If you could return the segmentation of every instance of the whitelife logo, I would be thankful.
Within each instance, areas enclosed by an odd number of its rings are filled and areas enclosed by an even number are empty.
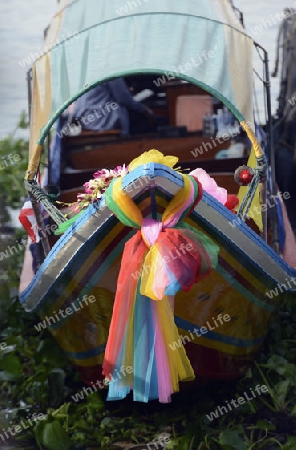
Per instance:
[[[119,371],[117,369],[115,370],[113,375],[109,374],[110,375],[103,380],[104,381],[96,380],[96,382],[91,382],[91,386],[85,387],[79,392],[74,395],[72,395],[72,399],[76,402],[78,402],[88,396],[99,390],[96,388],[103,389],[110,384],[111,381],[117,381],[128,374],[134,373],[133,372],[133,367],[129,366],[125,367],[126,366],[122,366]]]
[[[212,317],[212,321],[213,321],[212,325],[215,325],[212,327],[208,320],[206,323],[207,327],[203,326],[199,328],[194,328],[193,332],[189,332],[190,336],[186,335],[181,335],[179,339],[171,344],[169,344],[169,346],[173,351],[182,346],[182,344],[185,345],[187,341],[188,342],[195,339],[195,337],[201,337],[209,331],[212,331],[225,323],[223,322],[228,322],[232,319],[231,318],[228,314],[224,314],[222,318],[222,314],[219,314],[216,318]]]
[[[294,290],[296,287],[296,278],[291,277],[290,279],[286,278],[285,281],[288,283],[284,284],[285,283],[281,284],[278,283],[276,288],[273,290],[268,291],[270,292],[266,292],[266,294],[269,298],[270,299],[279,295],[279,294],[284,292],[284,290],[287,291],[290,289],[290,290]],[[295,283],[294,284],[294,286],[291,285],[291,282]],[[280,289],[280,293],[279,291]]]
[[[117,14],[120,16],[122,16],[127,14],[134,9],[142,5],[142,1],[145,3],[146,3],[150,0],[132,0],[133,1],[128,1],[125,5],[116,10]]]
[[[27,244],[27,240],[25,239],[21,239],[21,242],[17,242],[18,247],[14,246],[16,245],[8,246],[4,251],[0,252],[0,261],[4,260],[4,259],[8,258],[13,255],[16,254],[21,251],[25,248]]]
[[[206,417],[211,421],[218,418],[220,416],[218,415],[223,415],[229,412],[233,409],[230,403],[236,408],[246,403],[247,400],[247,402],[251,401],[256,398],[256,393],[250,388],[251,395],[250,398],[247,392],[243,392],[243,397],[239,397],[235,400],[236,399],[232,399],[230,402],[226,401],[226,406],[218,406],[216,410],[211,412],[209,415],[207,413]],[[259,396],[263,393],[267,393],[268,389],[266,385],[256,385],[255,390]]]
[[[61,38],[57,39],[54,44],[48,47],[45,46],[42,48],[39,47],[37,53],[32,53],[32,51],[28,57],[29,58],[24,58],[23,60],[18,62],[19,63],[21,67],[29,66],[35,62],[37,60],[50,51],[55,47],[56,47],[62,43],[65,45],[67,45],[71,39],[77,39],[81,36],[76,32],[72,33],[70,30],[66,35],[62,35]]]
[[[190,62],[181,65],[181,64],[177,67],[172,68],[174,72],[167,72],[162,76],[152,82],[158,87],[159,87],[167,82],[167,81],[172,80],[190,71],[195,67],[197,67],[201,65],[210,58],[215,57],[215,53],[217,50],[217,44],[213,50],[207,51],[208,50],[203,50],[202,54],[196,54],[197,62],[192,56]]]
[[[35,426],[36,422],[45,419],[45,417],[42,413],[36,414],[38,413],[34,413],[31,417],[27,416],[26,420],[21,420],[19,424],[7,428],[6,430],[2,429],[0,436],[3,442],[9,439],[19,433],[31,427]]]
[[[2,161],[0,165],[0,170],[3,170],[9,167],[10,166],[14,165],[21,160],[21,158],[19,154],[10,154],[2,157]]]
[[[88,302],[93,303],[96,301],[96,297],[92,295],[91,294],[88,298],[85,294],[80,302],[78,298],[76,302],[71,304],[72,305],[68,307],[64,310],[60,309],[57,314],[55,310],[52,316],[46,316],[44,320],[34,325],[35,329],[39,332],[43,329],[44,329],[48,326],[52,325],[61,320],[61,318],[65,318],[80,310],[84,308],[83,302],[87,307],[88,303]],[[79,303],[79,308],[77,307],[77,303]]]
[[[172,260],[176,260],[187,252],[189,252],[193,250],[193,248],[192,244],[186,244],[186,246],[183,242],[180,247],[174,250],[174,251],[170,250],[167,255],[161,258],[160,264],[165,264],[171,261]],[[148,264],[145,264],[141,270],[142,271],[136,271],[136,273],[133,273],[132,276],[134,279],[139,280],[144,272],[146,274],[151,271],[152,267]],[[157,260],[155,264],[158,262]]]

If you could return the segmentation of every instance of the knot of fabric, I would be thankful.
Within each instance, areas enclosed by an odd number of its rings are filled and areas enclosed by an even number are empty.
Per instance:
[[[147,247],[150,248],[155,243],[164,227],[162,222],[151,218],[144,218],[142,222],[141,233],[143,239]]]
[[[162,230],[166,228],[172,228],[183,222],[184,218],[189,215],[201,198],[202,196],[202,186],[197,180],[190,176],[186,175],[183,175],[183,186],[167,205],[162,215],[161,221],[162,225]],[[113,211],[120,222],[127,226],[139,229],[148,227],[153,222],[149,222],[148,219],[143,218],[140,210],[133,200],[122,190],[122,178],[114,179],[106,191],[105,196],[106,203],[110,210]],[[143,232],[143,238],[147,233]],[[154,232],[157,230],[156,224]]]

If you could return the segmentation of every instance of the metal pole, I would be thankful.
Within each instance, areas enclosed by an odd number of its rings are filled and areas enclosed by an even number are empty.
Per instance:
[[[268,160],[270,168],[271,176],[271,183],[272,189],[271,195],[277,195],[276,188],[275,165],[275,159],[274,140],[272,124],[271,102],[270,87],[270,80],[269,67],[268,52],[263,48],[264,55],[265,77],[266,102],[267,106],[267,112],[268,120],[267,124],[268,144]],[[280,250],[279,243],[279,236],[277,214],[276,208],[273,206],[269,211],[270,215],[272,232],[272,245],[275,250],[278,254]]]
[[[234,5],[232,0],[230,0],[230,3],[233,9],[233,10],[237,12],[239,16],[239,20],[243,27],[244,27],[244,17],[242,11],[236,7]]]
[[[28,100],[28,112],[29,122],[30,124],[31,114],[31,110],[32,92],[32,69],[28,69],[30,70],[27,73],[27,82]]]
[[[47,185],[51,185],[52,175],[51,165],[50,156],[50,152],[51,140],[50,133],[49,131],[47,138],[47,163],[48,181]]]
[[[271,169],[272,180],[273,186],[276,182],[275,173],[275,163],[274,144],[273,133],[272,122],[271,105],[270,84],[270,80],[268,58],[268,52],[264,49],[264,60],[265,70],[266,84],[265,82],[266,96],[267,109],[268,119],[267,125],[268,135],[268,158]]]
[[[271,195],[276,196],[277,193],[275,171],[275,162],[274,139],[272,123],[271,103],[270,86],[270,81],[269,66],[268,53],[261,45],[254,41],[254,45],[262,50],[264,55],[263,61],[264,67],[265,76],[265,80],[263,80],[266,97],[266,102],[267,122],[266,127],[267,133],[268,139],[267,137],[268,150],[267,154],[268,158],[268,163],[270,168],[271,180]],[[273,206],[263,216],[263,221],[267,222],[267,218],[271,219],[270,220],[270,224],[272,232],[272,246],[277,253],[280,253],[279,242],[278,221],[276,208]],[[261,193],[260,193],[262,201],[266,200],[266,181],[262,183]],[[266,232],[264,232],[264,236],[267,238]]]

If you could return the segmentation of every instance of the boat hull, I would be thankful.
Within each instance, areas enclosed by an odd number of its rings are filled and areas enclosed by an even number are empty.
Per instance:
[[[271,295],[271,291],[293,278],[296,274],[267,244],[244,223],[234,222],[237,217],[204,191],[202,199],[186,222],[205,233],[220,247],[218,267],[206,278],[193,286],[190,292],[179,292],[175,299],[175,322],[193,368],[197,376],[205,378],[230,378],[242,376],[265,338],[279,303],[286,296],[293,295],[293,283],[277,295]],[[30,284],[20,297],[25,309],[37,312],[44,326],[48,328],[72,363],[76,366],[85,382],[102,379],[101,369],[116,290],[116,284],[125,242],[136,232],[122,225],[102,200],[100,204],[92,204],[85,212],[65,233],[54,246]],[[156,216],[160,218],[167,204],[183,185],[183,178],[179,173],[159,164],[150,163],[134,170],[123,179],[123,188],[136,203],[146,217]],[[172,343],[172,349],[180,343]],[[61,317],[62,310],[65,317]]]

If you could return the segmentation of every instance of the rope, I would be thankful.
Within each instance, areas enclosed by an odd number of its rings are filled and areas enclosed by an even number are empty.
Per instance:
[[[24,183],[27,191],[31,194],[32,194],[38,203],[42,203],[45,209],[48,213],[53,219],[56,223],[58,226],[62,223],[67,221],[67,220],[61,212],[53,205],[51,200],[50,199],[50,198],[45,192],[38,184],[35,180],[31,181],[25,180]]]
[[[265,160],[263,155],[263,157],[257,159],[258,164],[255,169],[255,174],[250,184],[247,192],[240,206],[237,214],[241,220],[245,221],[245,220],[250,209],[252,203],[258,186],[260,182],[264,180],[266,176],[266,164]]]

